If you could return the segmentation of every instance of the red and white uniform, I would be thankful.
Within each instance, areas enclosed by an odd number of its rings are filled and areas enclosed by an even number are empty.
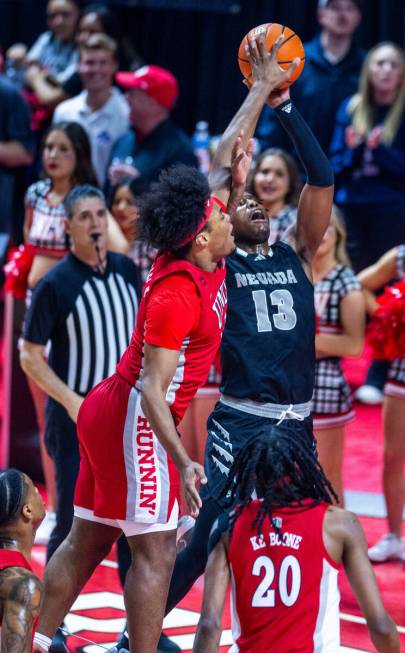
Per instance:
[[[23,554],[18,551],[14,550],[0,549],[0,572],[6,568],[15,567],[22,567],[32,572],[32,568],[26,559]],[[37,624],[38,618],[34,621],[32,633],[32,639],[33,639]],[[1,627],[0,629],[0,647],[1,645]]]
[[[211,363],[219,346],[224,325],[226,309],[225,267],[221,264],[211,274],[184,260],[179,260],[167,253],[157,257],[144,288],[134,331],[129,345],[117,367],[117,373],[94,388],[84,401],[78,418],[78,433],[81,450],[81,465],[75,493],[75,515],[92,518],[89,513],[79,510],[91,511],[95,517],[119,521],[117,525],[125,531],[127,525],[121,521],[150,525],[167,523],[177,502],[179,484],[177,470],[151,428],[140,406],[143,369],[143,343],[180,351],[178,365],[166,396],[175,424],[179,423],[198,388],[205,383]]]
[[[256,499],[245,509],[235,523],[228,550],[228,554],[232,575],[232,628],[235,643],[231,649],[232,653],[329,653],[339,651],[339,593],[337,581],[338,566],[329,555],[323,543],[323,521],[328,504],[321,504],[312,508],[276,508],[273,517],[278,519],[282,535],[278,536],[267,517],[263,524],[261,538],[252,526],[259,504]]]
[[[405,399],[405,358],[396,358],[391,363],[388,373],[387,381],[384,387],[384,394],[396,398]],[[398,248],[396,258],[396,275],[400,280],[405,278],[405,244],[401,244]]]

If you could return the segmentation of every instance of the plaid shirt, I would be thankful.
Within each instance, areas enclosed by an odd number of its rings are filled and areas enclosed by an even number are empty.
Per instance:
[[[283,240],[284,235],[286,231],[291,225],[295,224],[297,216],[297,208],[290,206],[286,206],[273,218],[270,219],[270,234],[268,242],[270,246],[271,245],[280,240]]]
[[[145,283],[154,260],[157,253],[157,250],[143,241],[136,241],[132,246],[128,254],[128,255],[134,262],[137,266],[140,271],[141,277],[142,285]]]

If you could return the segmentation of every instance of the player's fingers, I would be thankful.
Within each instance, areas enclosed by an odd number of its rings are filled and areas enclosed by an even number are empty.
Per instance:
[[[284,40],[284,35],[280,34],[278,38],[275,41],[270,51],[271,56],[276,59],[277,59],[277,54]]]
[[[207,478],[204,469],[200,464],[196,469],[196,474],[198,478],[198,479],[201,483],[206,484],[207,482]]]
[[[252,156],[254,151],[254,139],[252,138],[250,139],[249,140],[246,149],[246,153],[248,156]]]
[[[243,133],[238,135],[238,136],[235,140],[232,148],[232,152],[231,156],[232,160],[236,159],[237,156],[242,144],[242,139]]]
[[[286,79],[290,79],[293,73],[299,65],[301,61],[299,57],[295,58],[294,59],[290,65],[285,71],[285,77]]]
[[[260,58],[260,54],[259,54],[257,42],[256,38],[255,38],[250,39],[249,37],[248,41],[247,50],[247,54],[249,59],[253,64],[257,64]]]

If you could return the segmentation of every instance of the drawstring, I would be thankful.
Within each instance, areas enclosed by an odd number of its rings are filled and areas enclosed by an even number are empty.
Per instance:
[[[280,425],[288,416],[288,418],[297,419],[298,421],[302,421],[305,419],[304,416],[292,410],[293,408],[293,404],[290,404],[285,410],[281,411],[279,419],[276,425]]]

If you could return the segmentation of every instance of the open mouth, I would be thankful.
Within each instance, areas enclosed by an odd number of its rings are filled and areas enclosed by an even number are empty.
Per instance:
[[[255,222],[266,223],[267,221],[267,217],[263,212],[262,210],[258,209],[256,209],[251,213],[250,218],[251,222]]]

